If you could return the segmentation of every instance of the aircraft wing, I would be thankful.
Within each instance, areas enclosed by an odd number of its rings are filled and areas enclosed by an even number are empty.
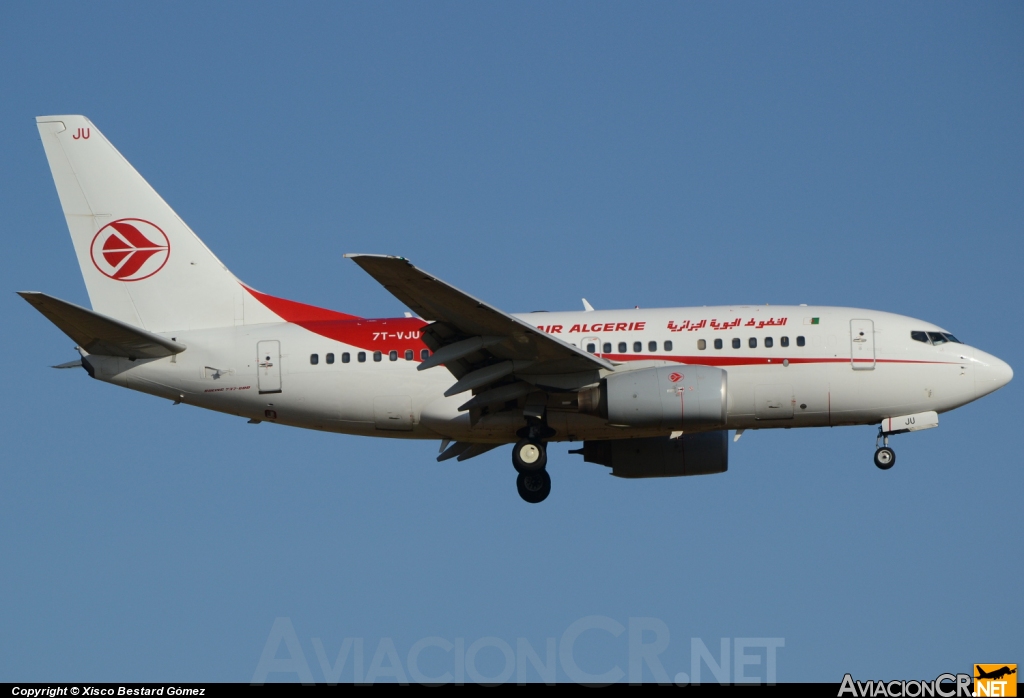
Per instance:
[[[181,353],[187,347],[166,338],[68,302],[39,292],[18,292],[23,298],[85,350],[91,354],[132,358],[159,358]]]
[[[444,364],[459,381],[445,394],[450,395],[504,381],[515,374],[539,376],[614,369],[614,364],[546,333],[456,288],[420,269],[401,257],[378,255],[348,254],[349,257],[407,306],[425,320],[433,322],[424,329],[424,341],[435,353],[420,365],[421,370]],[[508,385],[509,400],[514,389]]]

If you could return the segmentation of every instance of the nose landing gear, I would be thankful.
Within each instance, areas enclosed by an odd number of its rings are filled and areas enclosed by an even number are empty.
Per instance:
[[[874,463],[879,469],[886,470],[892,468],[895,463],[895,454],[893,449],[887,446],[876,449],[874,457]]]
[[[876,450],[874,456],[874,463],[879,469],[888,470],[894,466],[896,459],[895,452],[888,444],[888,434],[884,433],[880,425],[878,435],[876,438]],[[879,448],[879,440],[884,444]]]

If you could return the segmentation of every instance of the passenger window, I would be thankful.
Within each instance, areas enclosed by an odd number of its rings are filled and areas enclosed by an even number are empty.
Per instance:
[[[737,349],[741,348],[741,339],[739,338],[733,338],[732,341],[732,348]]]
[[[706,340],[702,339],[698,339],[697,346],[698,350],[705,350],[706,348]]]
[[[920,331],[912,331],[911,336],[912,340],[924,343],[929,343],[928,336],[926,332]]]
[[[409,349],[407,349],[404,353],[404,357],[406,361],[412,361],[414,358],[414,354],[413,350]]]
[[[612,344],[607,342],[603,344],[603,353],[611,353],[612,351]]]
[[[361,363],[366,361],[366,352],[358,352],[357,357],[357,361]]]
[[[341,357],[342,363],[349,363],[351,358],[349,353],[348,352],[344,352]]]
[[[420,359],[425,361],[429,357],[430,353],[428,349],[422,349],[420,352]]]
[[[805,346],[805,337],[803,336],[797,336],[796,340],[797,346],[801,347]]]
[[[392,361],[397,361],[398,359],[398,354],[397,350],[391,350],[389,353],[389,360]]]
[[[315,365],[319,364],[319,358],[318,354],[314,354],[316,353],[310,355],[310,364]]]
[[[634,353],[641,353],[642,351],[642,342],[637,341],[633,343],[633,349]]]
[[[723,347],[723,340],[720,338],[716,338],[714,341],[714,348],[717,350],[721,350]]]
[[[586,351],[590,353],[596,353],[596,345],[593,343],[588,343],[586,346]]]
[[[618,345],[618,353],[623,354],[627,352],[627,343],[625,342],[619,342]]]
[[[780,338],[780,345],[783,347],[788,347],[789,345],[789,340],[788,336],[784,336]]]
[[[664,350],[667,351],[672,351],[673,347],[673,345],[672,341],[665,341],[664,344]]]
[[[774,341],[772,337],[766,337],[764,341],[764,344],[766,348],[772,348],[774,343]]]
[[[947,342],[948,340],[944,337],[942,333],[936,332],[928,332],[928,336],[932,344],[937,346]]]
[[[329,364],[334,364],[335,362],[335,357],[334,353],[327,353],[325,359],[326,357],[326,363]]]
[[[651,352],[657,352],[657,346],[658,346],[656,341],[650,341],[648,344],[648,350]]]
[[[757,339],[753,337],[752,337],[748,339],[748,344],[750,348],[757,348]]]
[[[373,354],[373,358],[374,362],[380,362],[382,359],[382,352],[380,351],[375,351]]]

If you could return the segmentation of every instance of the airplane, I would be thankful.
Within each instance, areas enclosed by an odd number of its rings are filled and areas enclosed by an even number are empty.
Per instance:
[[[74,341],[81,358],[58,367],[83,367],[92,378],[171,400],[262,422],[355,435],[442,441],[438,461],[469,459],[510,443],[519,495],[535,504],[548,497],[547,443],[581,442],[573,452],[623,478],[672,477],[726,472],[731,429],[736,440],[748,429],[879,425],[873,462],[885,471],[896,463],[889,436],[937,427],[939,415],[995,391],[1012,380],[1012,367],[931,323],[887,312],[843,307],[750,305],[651,309],[594,310],[584,298],[582,311],[509,314],[431,275],[401,257],[372,254],[346,255],[411,310],[401,318],[365,318],[261,293],[235,277],[86,117],[68,115],[37,117],[37,125],[88,292],[91,310],[37,291],[19,294]]]
[[[1016,668],[1011,669],[1009,666],[1005,666],[987,673],[979,667],[977,668],[978,674],[974,677],[977,679],[990,679],[997,680],[1009,675],[1016,674]]]

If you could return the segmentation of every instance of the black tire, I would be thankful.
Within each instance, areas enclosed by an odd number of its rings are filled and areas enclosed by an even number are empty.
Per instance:
[[[551,480],[549,475],[546,470],[542,470],[525,473],[520,473],[517,478],[517,487],[519,494],[524,501],[534,504],[544,501],[550,493],[551,487]]]
[[[522,474],[535,472],[544,469],[546,465],[546,448],[544,443],[536,440],[522,439],[514,445],[512,460],[516,471]]]
[[[889,447],[885,446],[877,449],[874,456],[874,463],[879,469],[886,470],[892,468],[896,460],[895,452]]]

